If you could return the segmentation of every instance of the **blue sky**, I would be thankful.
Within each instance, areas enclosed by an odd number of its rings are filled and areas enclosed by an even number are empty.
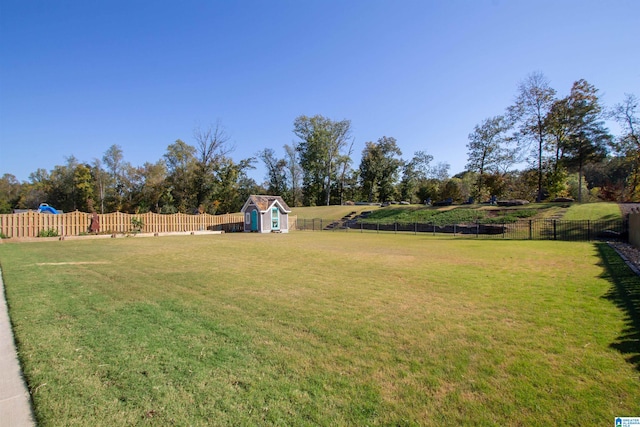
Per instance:
[[[22,181],[38,168],[51,169],[71,155],[86,163],[100,157],[113,143],[122,146],[125,160],[134,165],[158,161],[177,138],[193,145],[193,129],[221,122],[235,147],[231,157],[238,160],[255,155],[260,149],[271,148],[283,156],[282,145],[294,143],[293,122],[296,116],[321,114],[334,120],[351,119],[354,140],[354,167],[358,166],[364,143],[388,135],[396,138],[405,159],[420,149],[434,156],[434,162],[449,162],[452,175],[465,169],[467,136],[482,119],[502,113],[513,102],[519,82],[534,70],[543,72],[561,97],[568,93],[573,81],[583,78],[600,89],[603,103],[609,106],[621,101],[625,92],[640,95],[640,0],[460,0],[382,1],[378,0],[144,1],[0,0],[0,174],[11,173]],[[265,176],[261,164],[251,175],[260,183]]]

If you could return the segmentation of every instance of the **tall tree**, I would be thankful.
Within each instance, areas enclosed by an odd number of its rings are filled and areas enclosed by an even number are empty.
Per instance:
[[[547,130],[545,126],[545,118],[554,102],[556,91],[551,87],[547,78],[541,72],[534,72],[519,84],[518,91],[514,105],[508,108],[508,114],[513,121],[519,124],[518,138],[523,147],[531,147],[531,143],[535,146],[536,164],[538,172],[538,184],[536,200],[540,202],[543,198],[543,159]]]
[[[226,156],[232,150],[227,145],[229,138],[227,133],[219,121],[214,125],[204,129],[198,127],[194,131],[194,138],[196,142],[195,149],[195,164],[193,182],[193,186],[197,207],[206,209],[212,201],[215,190],[215,175],[218,170],[225,167]]]
[[[78,164],[75,168],[73,175],[74,187],[74,208],[85,212],[89,210],[89,206],[93,204],[93,200],[95,196],[94,177],[93,179],[91,166],[87,164]]]
[[[640,118],[638,115],[638,110],[639,100],[634,94],[626,94],[623,102],[615,105],[610,114],[621,127],[623,132],[617,140],[614,147],[620,153],[628,159],[632,170],[629,176],[629,200],[636,201],[640,200]]]
[[[298,152],[295,147],[287,144],[284,145],[288,184],[291,192],[290,199],[286,202],[290,202],[290,206],[293,207],[298,206],[298,203],[302,200],[301,189],[301,184],[303,173],[301,166],[300,167]]]
[[[166,163],[168,174],[167,180],[171,190],[168,198],[175,204],[175,208],[180,212],[184,213],[189,208],[193,208],[193,204],[190,190],[191,184],[191,179],[195,165],[195,148],[179,139],[172,144],[168,146],[164,158]],[[166,210],[173,210],[168,205]]]
[[[552,161],[554,172],[560,167],[564,154],[568,147],[571,123],[571,109],[569,105],[569,97],[565,97],[554,102],[550,110],[545,117],[545,127],[547,130],[547,146],[549,150],[553,152],[553,157]]]
[[[564,162],[569,168],[573,167],[578,173],[578,200],[582,202],[582,187],[583,169],[585,164],[603,159],[606,155],[606,148],[612,138],[604,125],[603,112],[597,94],[598,90],[586,80],[582,79],[575,82],[567,99],[567,103],[569,111],[569,120],[567,145]]]
[[[76,193],[76,188],[74,178],[76,168],[79,164],[76,158],[73,155],[66,158],[66,165],[56,165],[51,172],[49,179],[50,185],[47,199],[47,203],[59,210],[67,211],[71,211],[75,210],[77,206]]]
[[[419,188],[425,185],[426,181],[429,177],[431,170],[430,164],[434,157],[423,151],[416,151],[410,161],[404,163],[403,168],[403,174],[400,186],[401,198],[407,201],[412,202]],[[418,199],[422,202],[427,199],[420,198]]]
[[[304,197],[308,203],[329,205],[331,200],[331,193],[332,183],[336,181],[337,165],[345,159],[341,158],[343,150],[346,146],[350,137],[351,124],[349,120],[336,121],[326,118],[321,115],[310,117],[302,115],[295,119],[293,132],[300,140],[296,146],[296,150],[300,153],[300,162],[303,172],[303,179]]]
[[[166,185],[167,171],[164,161],[160,160],[159,162],[153,163],[146,162],[141,169],[142,184],[140,205],[143,207],[160,214],[160,200],[167,189]]]
[[[109,175],[109,182],[106,188],[106,199],[111,202],[110,205],[111,209],[121,211],[124,194],[124,170],[125,168],[123,152],[122,148],[118,145],[115,144],[110,146],[104,154],[102,160]]]
[[[36,209],[41,202],[48,200],[51,189],[50,173],[44,169],[40,168],[29,175],[29,182],[22,186],[21,191],[20,199],[17,207],[21,209]]]
[[[288,192],[287,183],[287,163],[285,159],[278,159],[275,154],[274,150],[270,148],[266,148],[258,152],[257,156],[264,164],[267,171],[267,185],[268,193],[272,195],[279,195],[285,197]]]
[[[243,194],[240,184],[246,181],[246,173],[249,169],[253,169],[254,158],[244,159],[236,163],[231,158],[224,156],[220,160],[216,173],[216,191],[213,196],[214,199],[211,205],[214,210],[210,210],[210,213],[215,213],[215,210],[226,213],[239,211],[246,199],[245,194]]]
[[[397,144],[395,138],[384,136],[375,143],[371,142],[367,142],[362,153],[362,157],[359,169],[363,190],[367,196],[369,202],[378,201],[382,202],[394,199],[395,192],[395,188],[403,162],[401,158],[395,157],[402,155],[401,151]]]
[[[504,116],[495,116],[490,118],[485,119],[480,125],[476,125],[473,132],[469,134],[469,141],[467,145],[468,153],[468,157],[467,170],[478,172],[476,186],[475,197],[484,197],[485,174],[498,174],[500,165],[506,157],[510,156],[509,147],[506,146],[509,141],[507,133],[511,127]]]
[[[6,214],[11,213],[14,207],[16,207],[19,201],[21,191],[21,185],[14,175],[6,173],[0,178],[0,214]]]
[[[340,170],[339,183],[339,204],[342,205],[344,204],[345,189],[349,178],[349,171],[351,171],[351,164],[352,160],[351,157],[353,150],[355,140],[351,138],[351,142],[347,151],[345,155],[340,156],[338,160],[338,169]]]
[[[92,174],[94,178],[95,197],[96,197],[100,207],[100,213],[104,214],[105,212],[106,188],[108,184],[109,177],[107,173],[103,168],[102,163],[100,159],[95,158],[92,163]]]

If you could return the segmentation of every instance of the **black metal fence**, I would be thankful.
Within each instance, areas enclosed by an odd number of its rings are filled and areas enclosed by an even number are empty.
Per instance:
[[[553,240],[576,241],[609,240],[627,241],[628,235],[628,224],[626,220],[568,220],[546,219],[525,219],[510,223],[498,224],[469,223],[461,224],[413,223],[384,223],[368,221],[344,220],[298,219],[296,226],[297,230],[309,231],[358,232],[424,233],[474,236],[480,238],[495,238],[529,240]]]

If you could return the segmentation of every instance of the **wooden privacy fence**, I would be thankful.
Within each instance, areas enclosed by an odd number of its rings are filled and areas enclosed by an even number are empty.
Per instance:
[[[98,214],[100,229],[100,233],[128,233],[136,231],[146,233],[181,232],[209,230],[242,231],[243,227],[243,216],[239,214],[212,215],[206,214],[197,215],[179,214],[157,214],[153,213],[137,214],[129,214],[116,212],[108,214]],[[31,212],[0,215],[0,234],[5,237],[38,237],[42,231],[54,230],[60,236],[67,236],[78,235],[89,232],[92,214],[76,211],[57,215],[45,213]],[[136,230],[136,223],[142,222],[141,229]]]

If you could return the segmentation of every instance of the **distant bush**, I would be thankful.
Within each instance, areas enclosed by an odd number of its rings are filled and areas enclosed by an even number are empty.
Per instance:
[[[38,237],[58,237],[59,235],[57,230],[53,228],[51,228],[42,230],[38,233]]]

